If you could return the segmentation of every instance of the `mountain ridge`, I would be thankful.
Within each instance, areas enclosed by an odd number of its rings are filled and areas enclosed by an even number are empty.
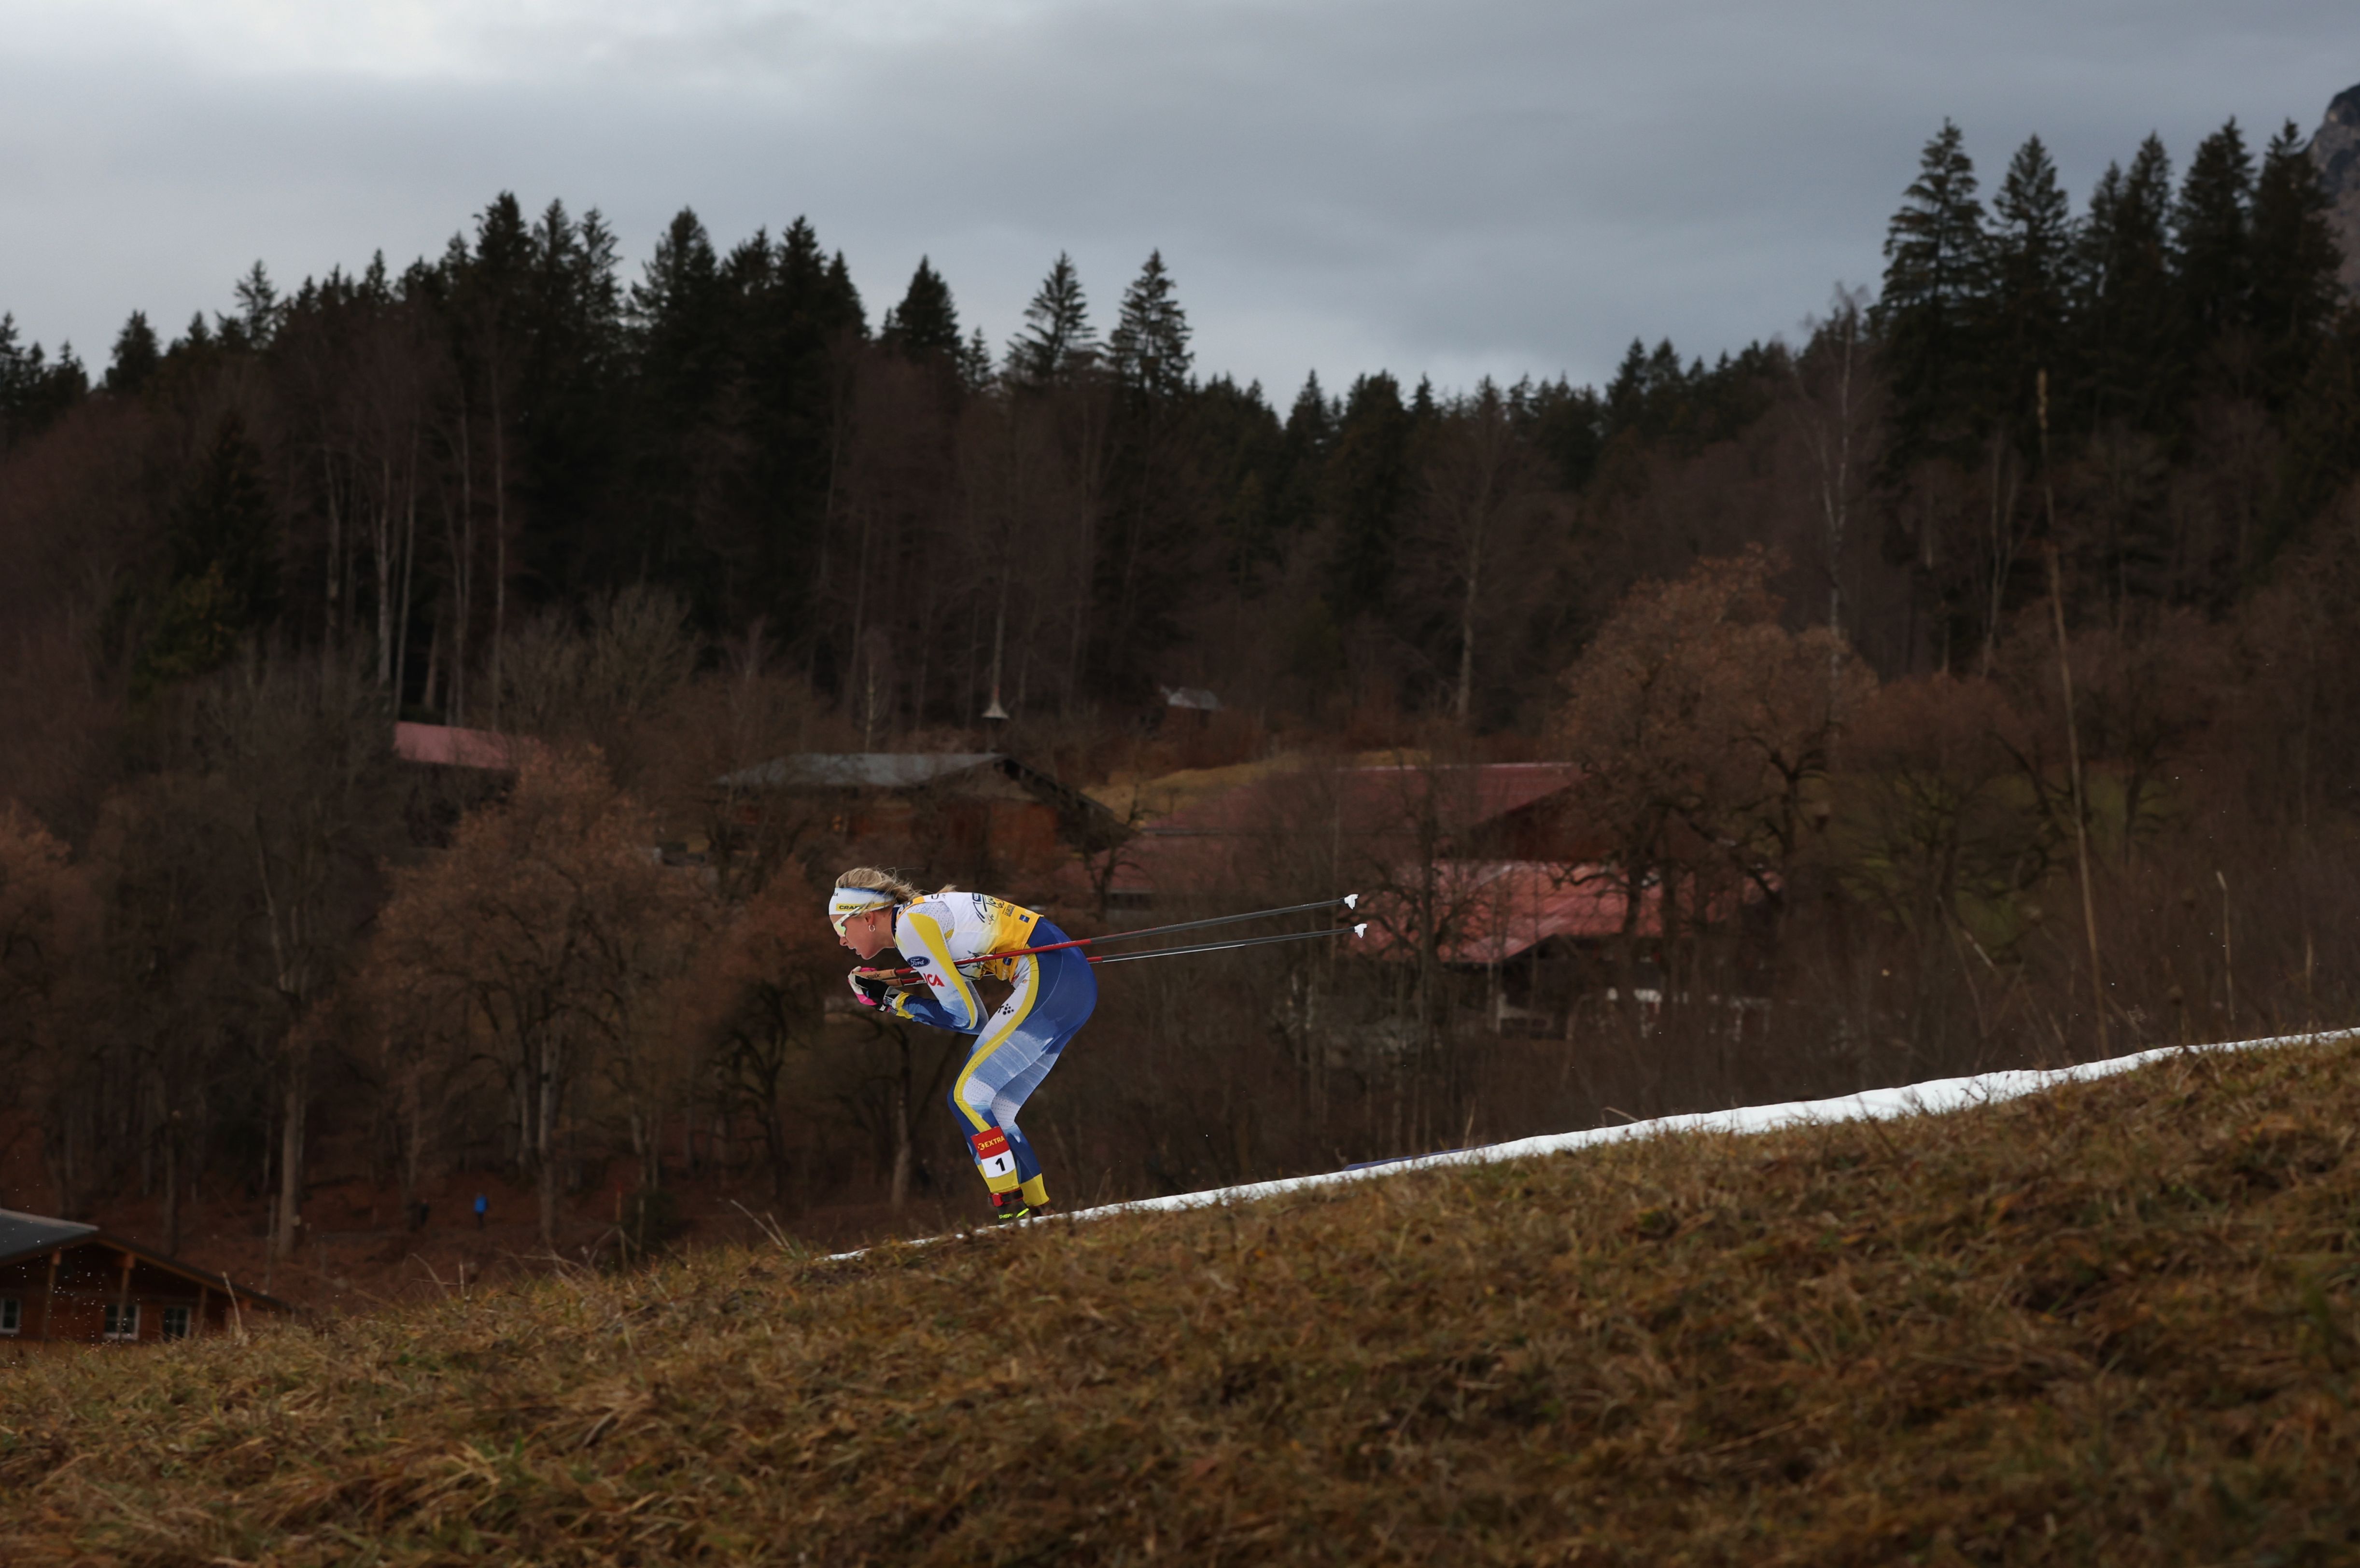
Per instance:
[[[2331,201],[2331,218],[2344,257],[2338,276],[2347,290],[2360,296],[2360,83],[2333,97],[2308,149]]]

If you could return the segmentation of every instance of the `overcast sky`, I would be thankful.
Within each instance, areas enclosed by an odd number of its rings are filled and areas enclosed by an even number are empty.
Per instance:
[[[2333,93],[2360,81],[2360,20],[2350,0],[0,0],[0,307],[50,348],[68,337],[96,369],[130,309],[176,332],[194,310],[230,310],[232,282],[258,256],[282,286],[382,250],[396,266],[439,248],[498,191],[603,211],[620,234],[632,278],[670,215],[693,205],[720,245],[804,214],[847,259],[875,321],[926,254],[952,285],[962,321],[1003,343],[1055,254],[1073,254],[1102,327],[1149,250],[1160,246],[1196,329],[1198,370],[1261,379],[1283,401],[1314,367],[1332,391],[1370,368],[1460,388],[1482,374],[1603,379],[1633,335],[1709,354],[1795,329],[1841,282],[1874,284],[1885,223],[1945,115],[1961,124],[1987,190],[2027,133],[2049,142],[2076,198],[2152,128],[2182,165],[2195,140],[2234,114],[2256,147],[2288,117],[2311,133]]]

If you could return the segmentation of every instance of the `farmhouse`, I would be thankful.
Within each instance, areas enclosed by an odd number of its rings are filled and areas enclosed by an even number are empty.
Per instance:
[[[233,1283],[229,1279],[106,1234],[93,1225],[0,1209],[0,1347],[140,1343],[222,1334],[250,1314],[288,1312],[287,1303]]]
[[[1126,827],[1100,802],[1012,757],[996,753],[796,754],[744,769],[715,781],[717,788],[741,801],[738,811],[750,821],[753,797],[792,796],[818,816],[831,836],[851,847],[869,847],[916,872],[982,877],[1054,866],[1071,851],[1089,853],[1121,840]]]

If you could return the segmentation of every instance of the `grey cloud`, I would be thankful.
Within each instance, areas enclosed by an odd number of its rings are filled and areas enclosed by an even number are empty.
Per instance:
[[[164,57],[59,58],[0,109],[0,303],[45,340],[71,334],[93,358],[136,304],[167,323],[226,303],[230,280],[258,255],[282,278],[432,251],[497,190],[605,209],[637,258],[675,209],[693,204],[722,242],[807,212],[881,310],[923,252],[949,277],[965,317],[1003,340],[1052,256],[1073,252],[1103,321],[1150,247],[1162,247],[1198,331],[1199,367],[1261,378],[1282,397],[1315,365],[1331,387],[1376,366],[1463,386],[1480,373],[1604,376],[1634,334],[1708,354],[1791,328],[1840,281],[1874,281],[1884,225],[1928,134],[1955,117],[1989,181],[2027,133],[2048,139],[2076,194],[2154,127],[2180,156],[2232,113],[2258,141],[2288,115],[2308,125],[2360,69],[2343,6],[2147,5],[1609,4],[1175,3],[909,8],[882,41],[824,11],[706,7],[651,37],[602,11],[576,35],[493,30],[482,67],[435,79],[177,69]]]

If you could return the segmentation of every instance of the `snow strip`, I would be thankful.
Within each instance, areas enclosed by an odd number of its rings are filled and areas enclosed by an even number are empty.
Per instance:
[[[2360,1028],[2237,1041],[2169,1047],[2050,1070],[2012,1070],[1876,1090],[1841,1097],[1680,1115],[1372,1163],[1354,1169],[1117,1203],[1018,1222],[1024,1225],[1074,1223],[1120,1214],[1236,1204],[1343,1183],[1385,1179],[1411,1171],[1529,1159],[1622,1141],[1695,1133],[1751,1134],[1794,1127],[1952,1113],[2034,1094],[2065,1083],[2096,1081],[2178,1057],[2360,1039]],[[830,1260],[856,1258],[868,1249],[832,1255]],[[901,1245],[924,1245],[951,1237],[935,1237]]]

